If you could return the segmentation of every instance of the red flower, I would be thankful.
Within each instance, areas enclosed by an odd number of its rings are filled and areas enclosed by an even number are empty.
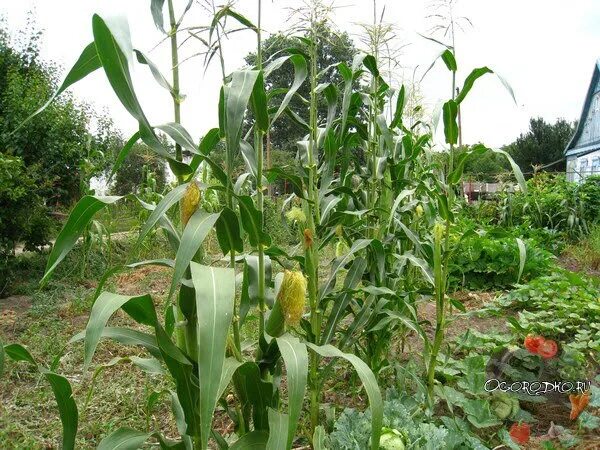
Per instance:
[[[540,336],[528,335],[525,339],[524,343],[524,347],[530,352],[534,354],[538,354],[539,347],[545,342],[544,338]]]
[[[510,429],[509,434],[512,440],[519,444],[525,444],[529,441],[530,435],[530,426],[526,423],[514,423]]]
[[[554,357],[558,351],[558,347],[557,343],[553,340],[544,340],[538,349],[538,353],[542,358],[547,359]]]
[[[576,395],[572,395],[574,394],[569,395],[569,399],[571,403],[571,408],[570,419],[573,420],[577,419],[577,418],[586,407],[589,403],[590,399],[590,391],[585,391],[587,392]]]

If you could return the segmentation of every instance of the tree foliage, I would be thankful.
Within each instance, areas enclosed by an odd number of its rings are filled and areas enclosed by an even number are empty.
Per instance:
[[[78,103],[68,93],[53,103],[41,114],[35,117],[24,126],[19,127],[29,115],[43,104],[56,89],[61,75],[58,67],[53,63],[44,61],[40,56],[39,51],[42,36],[30,18],[27,28],[15,39],[11,41],[4,24],[0,24],[0,152],[21,158],[26,167],[39,164],[39,178],[34,179],[40,197],[46,204],[69,204],[80,197],[87,190],[89,178],[102,172],[106,167],[105,154],[117,143],[115,139],[118,135],[111,121],[103,115],[96,112],[88,105]]]
[[[130,153],[121,166],[120,170],[115,174],[115,183],[112,189],[116,195],[124,195],[132,192],[139,193],[139,189],[146,182],[145,178],[148,173],[151,173],[156,181],[156,190],[162,191],[166,183],[166,175],[165,166],[162,160],[157,157],[144,143],[137,143],[133,147]]]
[[[332,65],[342,62],[351,65],[353,58],[357,51],[351,38],[347,33],[337,33],[324,24],[319,30],[319,41],[317,63],[317,68],[319,72],[329,69],[322,75],[321,83],[332,83],[338,85],[343,81],[337,70],[333,70]],[[296,142],[306,134],[301,125],[285,114],[276,121],[270,131],[270,143],[275,148],[296,152]],[[283,34],[274,34],[263,42],[263,60],[268,61],[277,57],[285,50],[291,48],[296,48],[304,52],[308,50],[306,44],[295,37],[290,37]],[[282,67],[273,72],[266,81],[265,85],[269,89],[275,86],[291,86],[294,79],[294,72],[291,64],[287,63]],[[310,96],[310,87],[309,83],[303,83],[289,105],[290,110],[301,117],[305,117],[309,107],[307,100]],[[319,102],[318,109],[319,120],[323,120],[327,114],[327,105],[323,95]],[[256,53],[249,53],[245,59],[249,65],[254,66],[256,59]]]
[[[539,117],[530,119],[530,127],[528,132],[520,135],[514,142],[508,145],[505,149],[513,158],[524,172],[531,172],[534,166],[545,166],[562,159],[565,148],[573,134],[575,129],[575,124],[559,118],[554,124],[547,123],[543,118]],[[547,170],[552,171],[565,171],[565,160],[548,167]]]

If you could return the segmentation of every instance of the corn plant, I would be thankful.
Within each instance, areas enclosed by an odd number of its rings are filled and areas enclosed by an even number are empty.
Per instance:
[[[315,442],[321,442],[323,429],[317,426],[322,380],[319,371],[320,358],[344,358],[354,366],[367,391],[372,413],[371,448],[378,449],[382,415],[382,398],[373,373],[362,360],[331,345],[326,335],[337,322],[335,317],[324,317],[323,307],[335,295],[346,295],[348,290],[335,291],[336,276],[371,243],[370,239],[356,239],[345,254],[336,260],[331,275],[320,285],[318,274],[318,248],[327,244],[336,228],[328,217],[332,212],[332,182],[335,168],[347,172],[347,161],[338,162],[330,145],[341,149],[351,141],[349,113],[353,99],[352,84],[365,57],[357,59],[353,68],[339,67],[346,79],[341,117],[336,118],[336,86],[319,86],[315,54],[318,43],[316,15],[311,16],[311,37],[300,42],[308,43],[309,54],[294,49],[263,66],[261,59],[260,0],[257,25],[227,5],[216,12],[208,32],[218,32],[225,17],[236,21],[258,36],[258,66],[225,75],[219,106],[219,128],[210,130],[197,145],[180,122],[180,100],[176,36],[182,20],[176,20],[172,0],[167,0],[171,30],[167,33],[173,50],[172,84],[168,82],[154,63],[142,52],[132,48],[126,21],[93,15],[92,24],[94,41],[86,47],[54,96],[101,67],[118,98],[139,125],[139,130],[127,141],[112,169],[116,171],[136,141],[141,139],[153,152],[166,160],[179,183],[155,205],[139,201],[151,213],[139,233],[138,246],[155,226],[164,231],[175,257],[168,259],[138,261],[108,270],[100,282],[86,329],[71,340],[84,342],[84,371],[90,368],[101,338],[146,348],[149,358],[121,357],[148,372],[168,374],[176,388],[169,394],[181,439],[169,443],[160,432],[119,429],[102,439],[99,448],[113,448],[127,444],[134,449],[150,439],[158,440],[161,446],[207,449],[210,437],[226,449],[225,439],[212,429],[213,412],[231,382],[237,401],[235,418],[237,441],[228,448],[292,448],[307,385],[311,391],[311,421]],[[309,119],[306,123],[307,138],[299,143],[300,175],[277,167],[265,174],[263,166],[263,140],[273,123],[284,113],[291,98],[307,77],[311,85]],[[290,181],[304,204],[306,222],[304,232],[304,255],[291,255],[273,245],[263,226],[263,193],[266,183],[279,177]],[[147,265],[162,265],[174,270],[164,311],[158,311],[151,295],[126,296],[104,291],[104,284],[113,273]],[[125,198],[139,199],[133,195],[104,197],[88,195],[79,201],[59,235],[49,257],[42,283],[47,281],[98,211]],[[174,100],[174,122],[152,126],[141,107],[129,73],[136,61],[148,67],[159,85],[167,90]],[[77,428],[77,411],[68,388],[57,393],[63,428],[63,447],[73,449]],[[230,256],[230,267],[205,266],[201,262],[201,243],[214,228],[222,254]],[[257,312],[260,326],[252,357],[242,350],[239,331],[249,313]],[[266,88],[265,78],[284,64],[293,64],[295,75],[293,86]],[[146,331],[107,326],[108,319],[120,308]],[[225,192],[226,206],[208,213],[200,200],[213,191]],[[324,92],[331,106],[324,128],[317,117],[316,97]],[[233,181],[231,163],[240,151],[249,171]],[[287,370],[287,413],[280,398],[279,383],[282,362]],[[208,165],[219,184],[207,185],[195,180],[199,171]],[[210,156],[223,140],[227,154],[225,171]],[[162,28],[162,1],[150,2],[156,25]],[[166,213],[178,203],[181,222],[176,226]],[[272,260],[290,269],[272,280]],[[253,114],[250,133],[243,135],[244,118],[249,107]],[[175,153],[158,138],[157,132],[165,133],[175,144]],[[236,264],[242,263],[240,296],[236,295]],[[12,358],[30,360],[7,346],[3,352]],[[303,317],[306,291],[309,301],[309,319]],[[341,185],[336,193],[345,195],[337,201],[349,202]],[[194,155],[189,163],[183,161],[184,151]],[[299,338],[290,333],[299,321]],[[245,140],[251,134],[255,135],[253,145]],[[339,142],[332,132],[334,120]],[[244,254],[245,240],[250,246]],[[280,102],[275,95],[283,92]]]

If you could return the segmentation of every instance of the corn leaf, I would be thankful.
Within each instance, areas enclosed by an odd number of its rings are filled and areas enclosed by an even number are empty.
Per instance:
[[[372,428],[371,435],[371,450],[377,450],[379,447],[379,441],[381,432],[383,417],[383,403],[381,394],[375,376],[369,367],[356,355],[342,352],[337,348],[331,345],[318,346],[308,342],[306,345],[321,356],[326,357],[335,357],[345,359],[353,365],[367,393],[371,414],[371,424]]]
[[[181,184],[172,190],[166,195],[163,198],[154,209],[141,230],[135,247],[137,248],[141,243],[148,233],[171,207],[177,203],[183,196],[187,188],[188,184]]]
[[[271,123],[274,123],[281,114],[282,114],[289,104],[291,100],[306,79],[308,74],[306,59],[301,54],[294,54],[288,57],[294,68],[294,79],[291,86],[287,91],[278,109],[271,119]]]
[[[199,392],[200,437],[202,449],[207,448],[214,412],[219,396],[220,381],[223,373],[227,338],[232,319],[235,294],[235,273],[233,269],[208,267],[192,262],[190,266],[192,279],[196,294],[197,325],[198,371],[198,376],[201,381]]]
[[[292,447],[286,445],[290,421],[288,415],[280,412],[271,408],[268,409],[269,429],[269,435],[265,450],[278,450],[289,449]]]
[[[222,209],[216,224],[217,239],[222,252],[226,256],[232,249],[239,253],[243,252],[243,242],[240,231],[240,227],[237,215],[229,207],[225,207]]]
[[[229,450],[265,450],[267,442],[269,436],[268,432],[264,431],[253,431],[244,435],[237,441],[229,447]]]
[[[95,13],[92,20],[93,34],[97,52],[108,79],[115,93],[125,108],[139,123],[140,138],[156,153],[167,159],[174,173],[178,175],[185,175],[190,173],[191,169],[185,164],[176,160],[174,156],[166,150],[156,136],[143,111],[136,95],[130,73],[133,51],[131,44],[128,25],[126,21],[107,21]]]
[[[41,107],[28,117],[17,127],[16,131],[22,127],[34,117],[46,109],[52,102],[59,95],[72,85],[96,70],[101,67],[101,63],[97,53],[95,44],[93,42],[87,45],[74,65],[68,73],[59,87]]]
[[[51,251],[48,259],[44,275],[40,283],[43,284],[49,279],[52,273],[57,266],[67,255],[76,243],[80,236],[95,214],[109,204],[114,203],[123,197],[113,196],[106,197],[86,195],[77,203],[59,234]]]
[[[104,292],[97,299],[92,308],[86,329],[84,345],[84,372],[89,367],[104,328],[109,319],[117,310],[121,308],[135,320],[140,323],[152,326],[155,326],[157,320],[152,299],[149,295],[133,296],[126,296],[108,292]]]
[[[171,298],[177,286],[202,243],[213,227],[219,217],[219,213],[209,214],[198,208],[188,221],[181,238],[181,242],[176,256],[173,276],[169,293],[169,298]]]
[[[241,71],[237,71],[232,74],[232,80],[225,93],[225,133],[228,151],[234,156],[238,153],[241,138],[243,121],[248,103],[254,89],[254,86],[259,75],[259,71],[255,70],[245,70]]]
[[[271,439],[270,435],[268,448],[279,449],[284,448],[291,449],[295,433],[298,425],[307,383],[308,361],[308,354],[306,345],[302,343],[296,337],[286,334],[276,339],[278,346],[286,367],[288,399],[288,412],[287,416],[288,422],[286,427],[287,433],[287,438],[283,440],[283,446],[270,447]],[[269,421],[271,425],[271,412],[269,412]],[[271,435],[274,429],[271,427]]]
[[[151,433],[140,432],[129,428],[120,428],[115,431],[103,439],[98,445],[97,450],[136,450],[142,447],[142,446],[151,435]]]
[[[445,142],[449,144],[456,144],[458,137],[458,126],[457,121],[458,105],[455,100],[450,100],[443,104],[442,110],[444,127]]]

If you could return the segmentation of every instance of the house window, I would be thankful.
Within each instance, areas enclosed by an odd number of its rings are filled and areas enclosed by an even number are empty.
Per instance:
[[[600,157],[594,157],[592,161],[592,168],[591,173],[594,174],[600,173]]]

